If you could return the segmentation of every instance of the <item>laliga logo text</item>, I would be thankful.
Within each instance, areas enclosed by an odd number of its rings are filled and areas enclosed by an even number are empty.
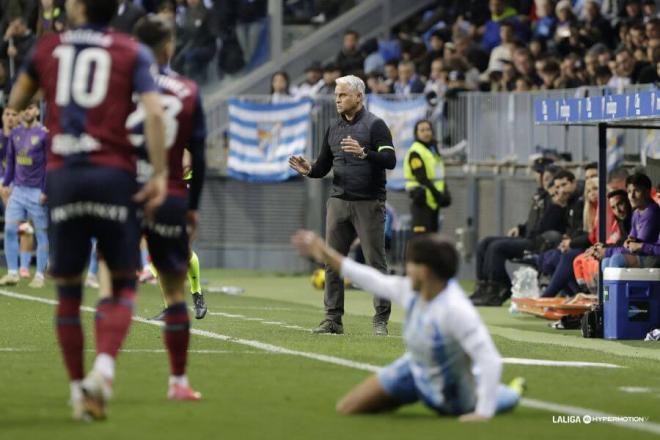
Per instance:
[[[567,416],[552,416],[552,420],[553,424],[588,424],[601,422],[610,423],[644,423],[648,421],[650,417],[628,416],[598,416],[586,415],[582,416],[571,415]]]

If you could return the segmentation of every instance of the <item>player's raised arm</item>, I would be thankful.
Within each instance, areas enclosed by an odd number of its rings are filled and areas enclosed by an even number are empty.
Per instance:
[[[360,264],[342,255],[327,245],[322,238],[312,231],[300,230],[292,236],[291,242],[301,255],[310,257],[318,262],[327,264],[333,269],[348,277],[356,284],[365,290],[383,298],[405,305],[408,299],[406,295],[407,289],[403,289],[404,278],[395,276],[388,276],[371,267]]]

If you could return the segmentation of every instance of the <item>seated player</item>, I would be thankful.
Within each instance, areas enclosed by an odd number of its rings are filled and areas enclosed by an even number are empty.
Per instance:
[[[205,151],[206,129],[199,89],[196,83],[171,71],[167,65],[173,54],[175,45],[173,27],[169,22],[156,16],[149,16],[140,20],[135,27],[135,35],[140,42],[151,48],[159,65],[157,81],[162,93],[161,99],[168,119],[168,136],[166,140],[169,173],[167,198],[152,219],[148,219],[144,226],[146,240],[153,264],[158,271],[160,284],[167,306],[164,312],[164,340],[169,353],[171,372],[167,397],[174,400],[200,400],[202,395],[190,387],[186,374],[187,353],[190,335],[190,324],[185,299],[184,284],[189,265],[191,251],[189,237],[195,237],[198,221],[198,208],[205,172]],[[183,158],[184,150],[191,152],[193,174],[189,192],[183,179]],[[149,168],[137,166],[143,168],[148,176]],[[129,116],[128,123],[129,129],[132,121]]]
[[[292,243],[302,255],[311,257],[320,263],[326,263],[364,289],[403,306],[407,312],[402,332],[407,350],[403,356],[350,391],[337,405],[337,412],[344,414],[370,413],[396,409],[402,405],[421,401],[440,414],[459,416],[460,421],[481,421],[514,408],[518,403],[524,388],[524,379],[516,378],[509,387],[500,384],[502,361],[478,313],[454,278],[458,270],[459,256],[454,246],[439,236],[431,234],[413,237],[408,244],[406,269],[407,277],[385,275],[372,268],[356,263],[328,247],[318,235],[310,231],[298,231],[292,238]]]
[[[603,269],[608,267],[651,268],[660,266],[660,207],[651,196],[652,183],[649,177],[641,173],[636,173],[626,178],[626,188],[631,206],[634,210],[631,225],[631,232],[622,247],[612,247],[604,249],[603,258],[601,264]]]

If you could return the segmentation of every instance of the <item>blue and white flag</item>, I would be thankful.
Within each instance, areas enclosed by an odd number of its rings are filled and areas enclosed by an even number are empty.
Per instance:
[[[414,141],[414,125],[421,119],[427,118],[428,104],[424,97],[400,101],[390,100],[379,97],[371,94],[368,98],[368,107],[370,112],[379,117],[384,121],[391,131],[397,158],[397,164],[395,169],[388,172],[387,181],[387,188],[394,190],[403,190],[405,186],[405,181],[403,173],[403,163],[405,155]]]
[[[298,174],[289,168],[288,160],[291,155],[303,155],[310,136],[311,128],[311,114],[312,102],[307,99],[295,102],[275,104],[252,103],[233,99],[229,101],[229,146],[228,173],[230,177],[240,180],[254,182],[272,182],[283,181]]]

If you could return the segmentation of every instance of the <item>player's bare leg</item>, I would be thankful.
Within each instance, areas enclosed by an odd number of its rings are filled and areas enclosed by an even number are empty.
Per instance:
[[[391,398],[385,391],[381,385],[376,375],[373,375],[355,387],[336,404],[336,411],[343,415],[348,415],[370,413],[374,413],[394,410],[401,405]]]

